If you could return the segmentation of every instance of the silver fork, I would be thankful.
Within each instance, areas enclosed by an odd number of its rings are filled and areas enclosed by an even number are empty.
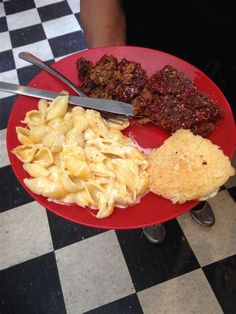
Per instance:
[[[20,58],[32,64],[33,64],[46,71],[53,75],[65,83],[79,95],[85,97],[87,97],[84,93],[83,94],[77,86],[76,86],[68,79],[63,75],[56,70],[51,67],[37,57],[32,54],[28,52],[21,52],[18,54],[19,58]],[[108,121],[113,123],[122,124],[127,120],[127,118],[113,114],[105,112],[101,112],[101,115]]]

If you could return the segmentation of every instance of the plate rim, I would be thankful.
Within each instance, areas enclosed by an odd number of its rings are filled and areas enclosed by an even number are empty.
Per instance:
[[[184,63],[192,68],[196,69],[202,75],[214,85],[214,87],[224,100],[231,112],[232,117],[233,119],[233,114],[227,99],[221,90],[214,81],[203,72],[199,69],[190,63],[176,56],[170,54],[163,51],[157,50],[150,48],[134,46],[108,46],[82,50],[65,57],[56,62],[52,64],[53,67],[61,64],[70,58],[83,54],[89,51],[105,51],[121,49],[137,49],[145,51],[147,50],[153,53],[159,53],[162,55],[167,55],[171,58],[178,60],[182,63]],[[117,225],[109,226],[98,224],[99,221],[103,221],[109,219],[114,213],[110,216],[106,218],[100,220],[96,218],[95,223],[87,223],[84,221],[79,221],[70,217],[67,217],[61,213],[52,209],[53,208],[45,208],[48,210],[61,217],[65,219],[85,226],[102,229],[106,229],[108,230],[112,229],[119,230],[135,229],[142,228],[151,225],[155,223],[146,223],[138,225],[129,226],[125,226]],[[35,194],[28,189],[18,176],[19,175],[15,168],[12,165],[12,161],[13,155],[10,151],[9,142],[10,132],[9,123],[11,122],[15,107],[20,99],[25,96],[18,96],[14,104],[8,120],[6,135],[7,149],[8,156],[10,161],[10,165],[13,171],[21,185],[32,198],[43,206],[45,207],[37,198]],[[185,213],[190,210],[193,206],[197,205],[200,201],[192,201],[188,204],[192,203],[191,208],[180,210],[179,210],[177,215],[173,211],[173,215],[169,215],[167,220],[163,219],[159,219],[157,223],[163,223],[173,219]],[[43,71],[34,76],[33,79],[26,85],[32,84],[44,71]],[[232,159],[235,147],[235,142],[231,150],[227,155]],[[48,202],[47,198],[45,196],[44,199]],[[116,208],[115,211],[120,210]],[[83,210],[87,210],[84,207]],[[69,205],[63,205],[66,206],[71,206]],[[129,207],[126,208],[128,211]]]

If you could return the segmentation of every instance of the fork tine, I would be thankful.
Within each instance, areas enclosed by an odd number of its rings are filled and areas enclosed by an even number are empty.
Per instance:
[[[106,112],[101,112],[101,115],[108,121],[113,123],[120,124],[120,125],[124,124],[125,121],[127,121],[127,117],[114,114]]]
[[[105,113],[104,114],[102,111],[101,116],[109,122],[119,124],[121,125],[124,124],[124,123],[127,119],[126,117],[126,120],[122,117],[111,117],[109,114]]]
[[[123,115],[113,114],[115,113],[106,112],[102,111],[101,114],[109,118],[112,118],[122,120],[127,120],[128,117]]]
[[[113,119],[109,118],[105,120],[108,122],[113,123],[121,125],[123,125],[123,121],[117,120],[119,119]]]

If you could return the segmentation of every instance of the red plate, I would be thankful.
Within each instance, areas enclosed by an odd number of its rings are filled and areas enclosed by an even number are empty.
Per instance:
[[[48,201],[46,197],[39,196],[31,192],[23,183],[23,179],[29,175],[23,170],[22,163],[10,152],[13,148],[19,145],[14,127],[21,125],[27,111],[35,109],[38,101],[37,99],[23,96],[20,96],[15,103],[9,119],[7,131],[7,147],[10,160],[14,173],[27,192],[37,201],[49,210],[58,215],[74,222],[92,227],[110,229],[124,229],[139,228],[150,225],[162,223],[178,216],[190,210],[198,202],[187,202],[182,205],[174,205],[169,201],[163,198],[150,193],[143,197],[139,204],[124,209],[116,208],[110,217],[103,219],[97,219],[90,212],[96,212],[74,205],[62,205]],[[101,58],[105,54],[112,54],[120,60],[123,57],[141,63],[142,67],[146,69],[149,75],[168,64],[187,74],[192,79],[199,90],[206,92],[214,99],[218,101],[224,112],[224,116],[210,136],[210,140],[221,147],[226,155],[232,158],[235,145],[235,140],[233,135],[235,131],[234,119],[227,100],[219,89],[205,74],[195,67],[188,63],[178,58],[166,53],[150,49],[125,46],[127,47],[114,47],[98,48],[84,51],[74,54],[55,63],[53,67],[62,73],[77,85],[78,83],[76,64],[77,59],[83,56],[94,62]],[[143,127],[133,126],[128,128],[125,133],[130,135],[137,141],[139,145],[145,148],[159,147],[170,134],[153,125],[148,125]],[[75,92],[71,90],[63,83],[46,72],[42,72],[33,79],[29,85],[35,87],[58,92],[63,90],[67,90],[75,95]]]

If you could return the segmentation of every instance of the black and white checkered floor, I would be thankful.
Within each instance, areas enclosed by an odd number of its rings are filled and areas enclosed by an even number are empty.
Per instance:
[[[89,313],[176,313],[180,314],[197,313],[207,314],[214,313],[236,313],[236,177],[231,178],[220,192],[210,202],[216,217],[216,224],[211,228],[201,227],[193,222],[188,214],[166,223],[167,235],[165,241],[159,246],[154,246],[147,241],[140,230],[125,231],[99,230],[81,226],[55,216],[30,198],[19,184],[11,169],[7,155],[5,139],[8,117],[16,97],[0,92],[0,244],[0,313],[18,314],[53,313],[57,314],[66,313],[70,314]],[[79,0],[61,1],[53,0],[12,0],[0,2],[0,80],[23,84],[27,84],[39,71],[39,70],[16,57],[20,51],[30,51],[46,61],[52,63],[65,56],[86,48],[82,30],[79,24]]]

